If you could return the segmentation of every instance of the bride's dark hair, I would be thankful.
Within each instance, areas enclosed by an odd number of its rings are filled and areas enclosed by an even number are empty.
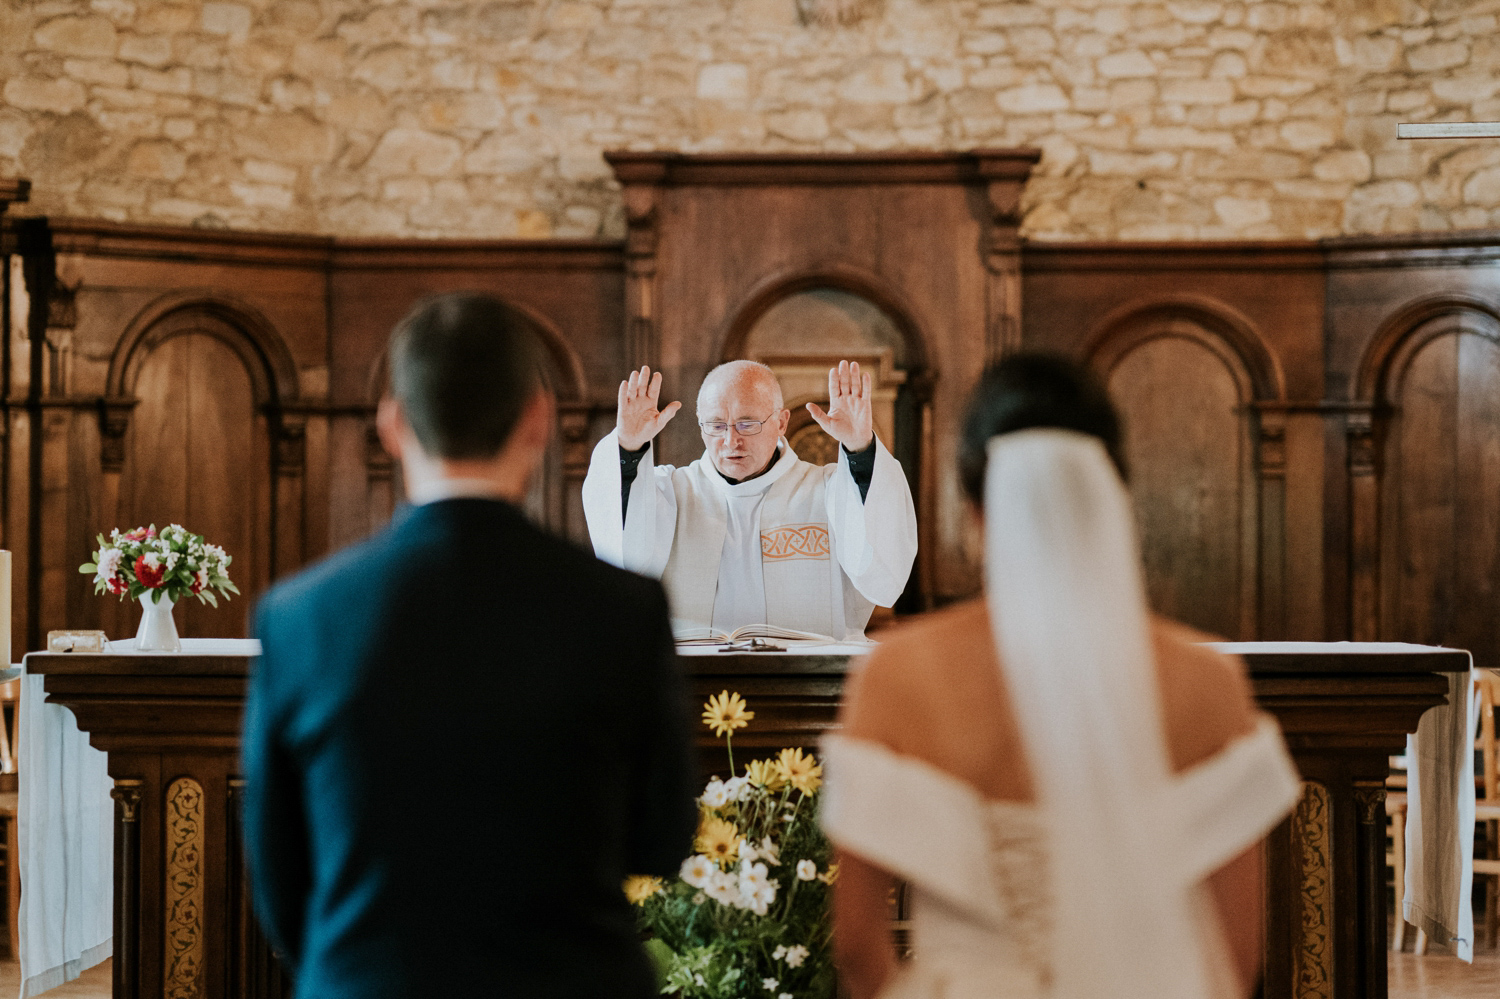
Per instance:
[[[1126,478],[1120,418],[1102,383],[1091,371],[1066,357],[1034,352],[1013,354],[987,368],[971,395],[961,429],[958,463],[962,487],[970,500],[982,504],[987,462],[987,445],[991,437],[1027,429],[1054,428],[1070,430],[1096,437],[1102,442],[1122,478]]]

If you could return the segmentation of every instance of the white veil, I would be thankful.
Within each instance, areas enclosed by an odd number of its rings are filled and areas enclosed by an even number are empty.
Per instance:
[[[1214,980],[1194,912],[1193,890],[1172,850],[1179,841],[1170,796],[1171,780],[1134,519],[1126,490],[1099,440],[1070,431],[1043,429],[1006,434],[989,441],[985,499],[987,601],[1007,685],[1041,808],[1049,824],[1056,907],[1053,941],[1054,994],[1064,999],[1113,999],[1124,996],[1158,999],[1203,999]]]

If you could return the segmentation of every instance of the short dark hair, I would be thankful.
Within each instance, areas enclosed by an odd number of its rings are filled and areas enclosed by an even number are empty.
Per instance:
[[[963,492],[975,503],[983,503],[988,441],[994,436],[1034,428],[1061,428],[1093,436],[1101,441],[1123,479],[1128,471],[1123,455],[1121,421],[1104,385],[1089,369],[1064,357],[1036,352],[1013,354],[987,368],[971,395],[962,426],[958,462]]]
[[[504,447],[534,393],[546,387],[542,346],[530,320],[492,296],[477,293],[447,293],[423,299],[395,326],[389,341],[390,388],[425,453],[444,459],[492,458]]]

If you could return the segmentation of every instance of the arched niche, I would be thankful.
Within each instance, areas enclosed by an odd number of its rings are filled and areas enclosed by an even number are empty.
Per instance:
[[[587,433],[586,383],[582,360],[549,318],[514,302],[502,301],[501,305],[536,335],[544,350],[544,379],[557,401],[558,424],[542,466],[534,480],[524,508],[535,521],[563,535],[586,540],[581,507],[581,482],[587,466],[587,451],[579,458],[577,445]],[[370,528],[374,531],[389,521],[397,504],[404,499],[404,485],[398,465],[385,451],[376,435],[372,416],[368,425],[366,462],[370,505]],[[366,393],[372,410],[386,392],[389,382],[389,353],[382,348],[369,369]]]
[[[787,437],[798,457],[818,465],[838,460],[838,444],[814,422],[805,405],[829,406],[828,371],[842,360],[856,361],[872,380],[874,430],[902,464],[919,507],[919,529],[926,533],[921,513],[922,452],[920,446],[923,404],[910,389],[909,376],[923,369],[923,342],[907,312],[893,295],[862,275],[839,271],[771,281],[759,288],[736,314],[724,339],[722,360],[749,359],[765,363],[775,371],[791,416]],[[925,564],[919,562],[919,578],[909,592],[915,594],[925,587]]]
[[[1257,477],[1257,424],[1254,403],[1278,397],[1280,381],[1249,324],[1195,302],[1169,301],[1134,309],[1113,319],[1093,339],[1089,354],[1122,415],[1131,489],[1137,508],[1148,591],[1154,609],[1213,634],[1244,641],[1258,637],[1262,604],[1262,516],[1283,502],[1278,491],[1266,489]]]
[[[241,636],[244,632],[247,607],[284,566],[278,566],[277,520],[301,521],[300,491],[278,489],[278,472],[300,479],[300,425],[283,417],[282,407],[296,397],[296,367],[275,329],[255,310],[226,298],[184,295],[157,302],[137,317],[119,343],[108,374],[104,464],[115,522],[101,527],[179,524],[224,548],[234,559],[229,571],[242,595],[213,608],[187,598],[175,613],[180,633],[186,637]],[[139,618],[138,605],[107,610],[105,627],[112,637],[128,637]]]
[[[1371,391],[1376,418],[1372,445],[1378,502],[1355,501],[1356,537],[1366,535],[1378,544],[1378,560],[1353,559],[1356,567],[1378,565],[1378,580],[1356,580],[1379,604],[1369,637],[1470,649],[1479,667],[1500,668],[1500,617],[1494,613],[1500,588],[1500,428],[1500,315],[1491,307],[1465,300],[1426,301],[1405,311],[1378,334],[1359,387]]]

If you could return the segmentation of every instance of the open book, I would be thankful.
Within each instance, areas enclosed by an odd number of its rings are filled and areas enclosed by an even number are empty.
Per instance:
[[[687,629],[673,631],[677,646],[701,646],[729,644],[756,638],[829,643],[835,643],[835,639],[830,636],[760,623],[742,626],[728,633],[710,628]]]

